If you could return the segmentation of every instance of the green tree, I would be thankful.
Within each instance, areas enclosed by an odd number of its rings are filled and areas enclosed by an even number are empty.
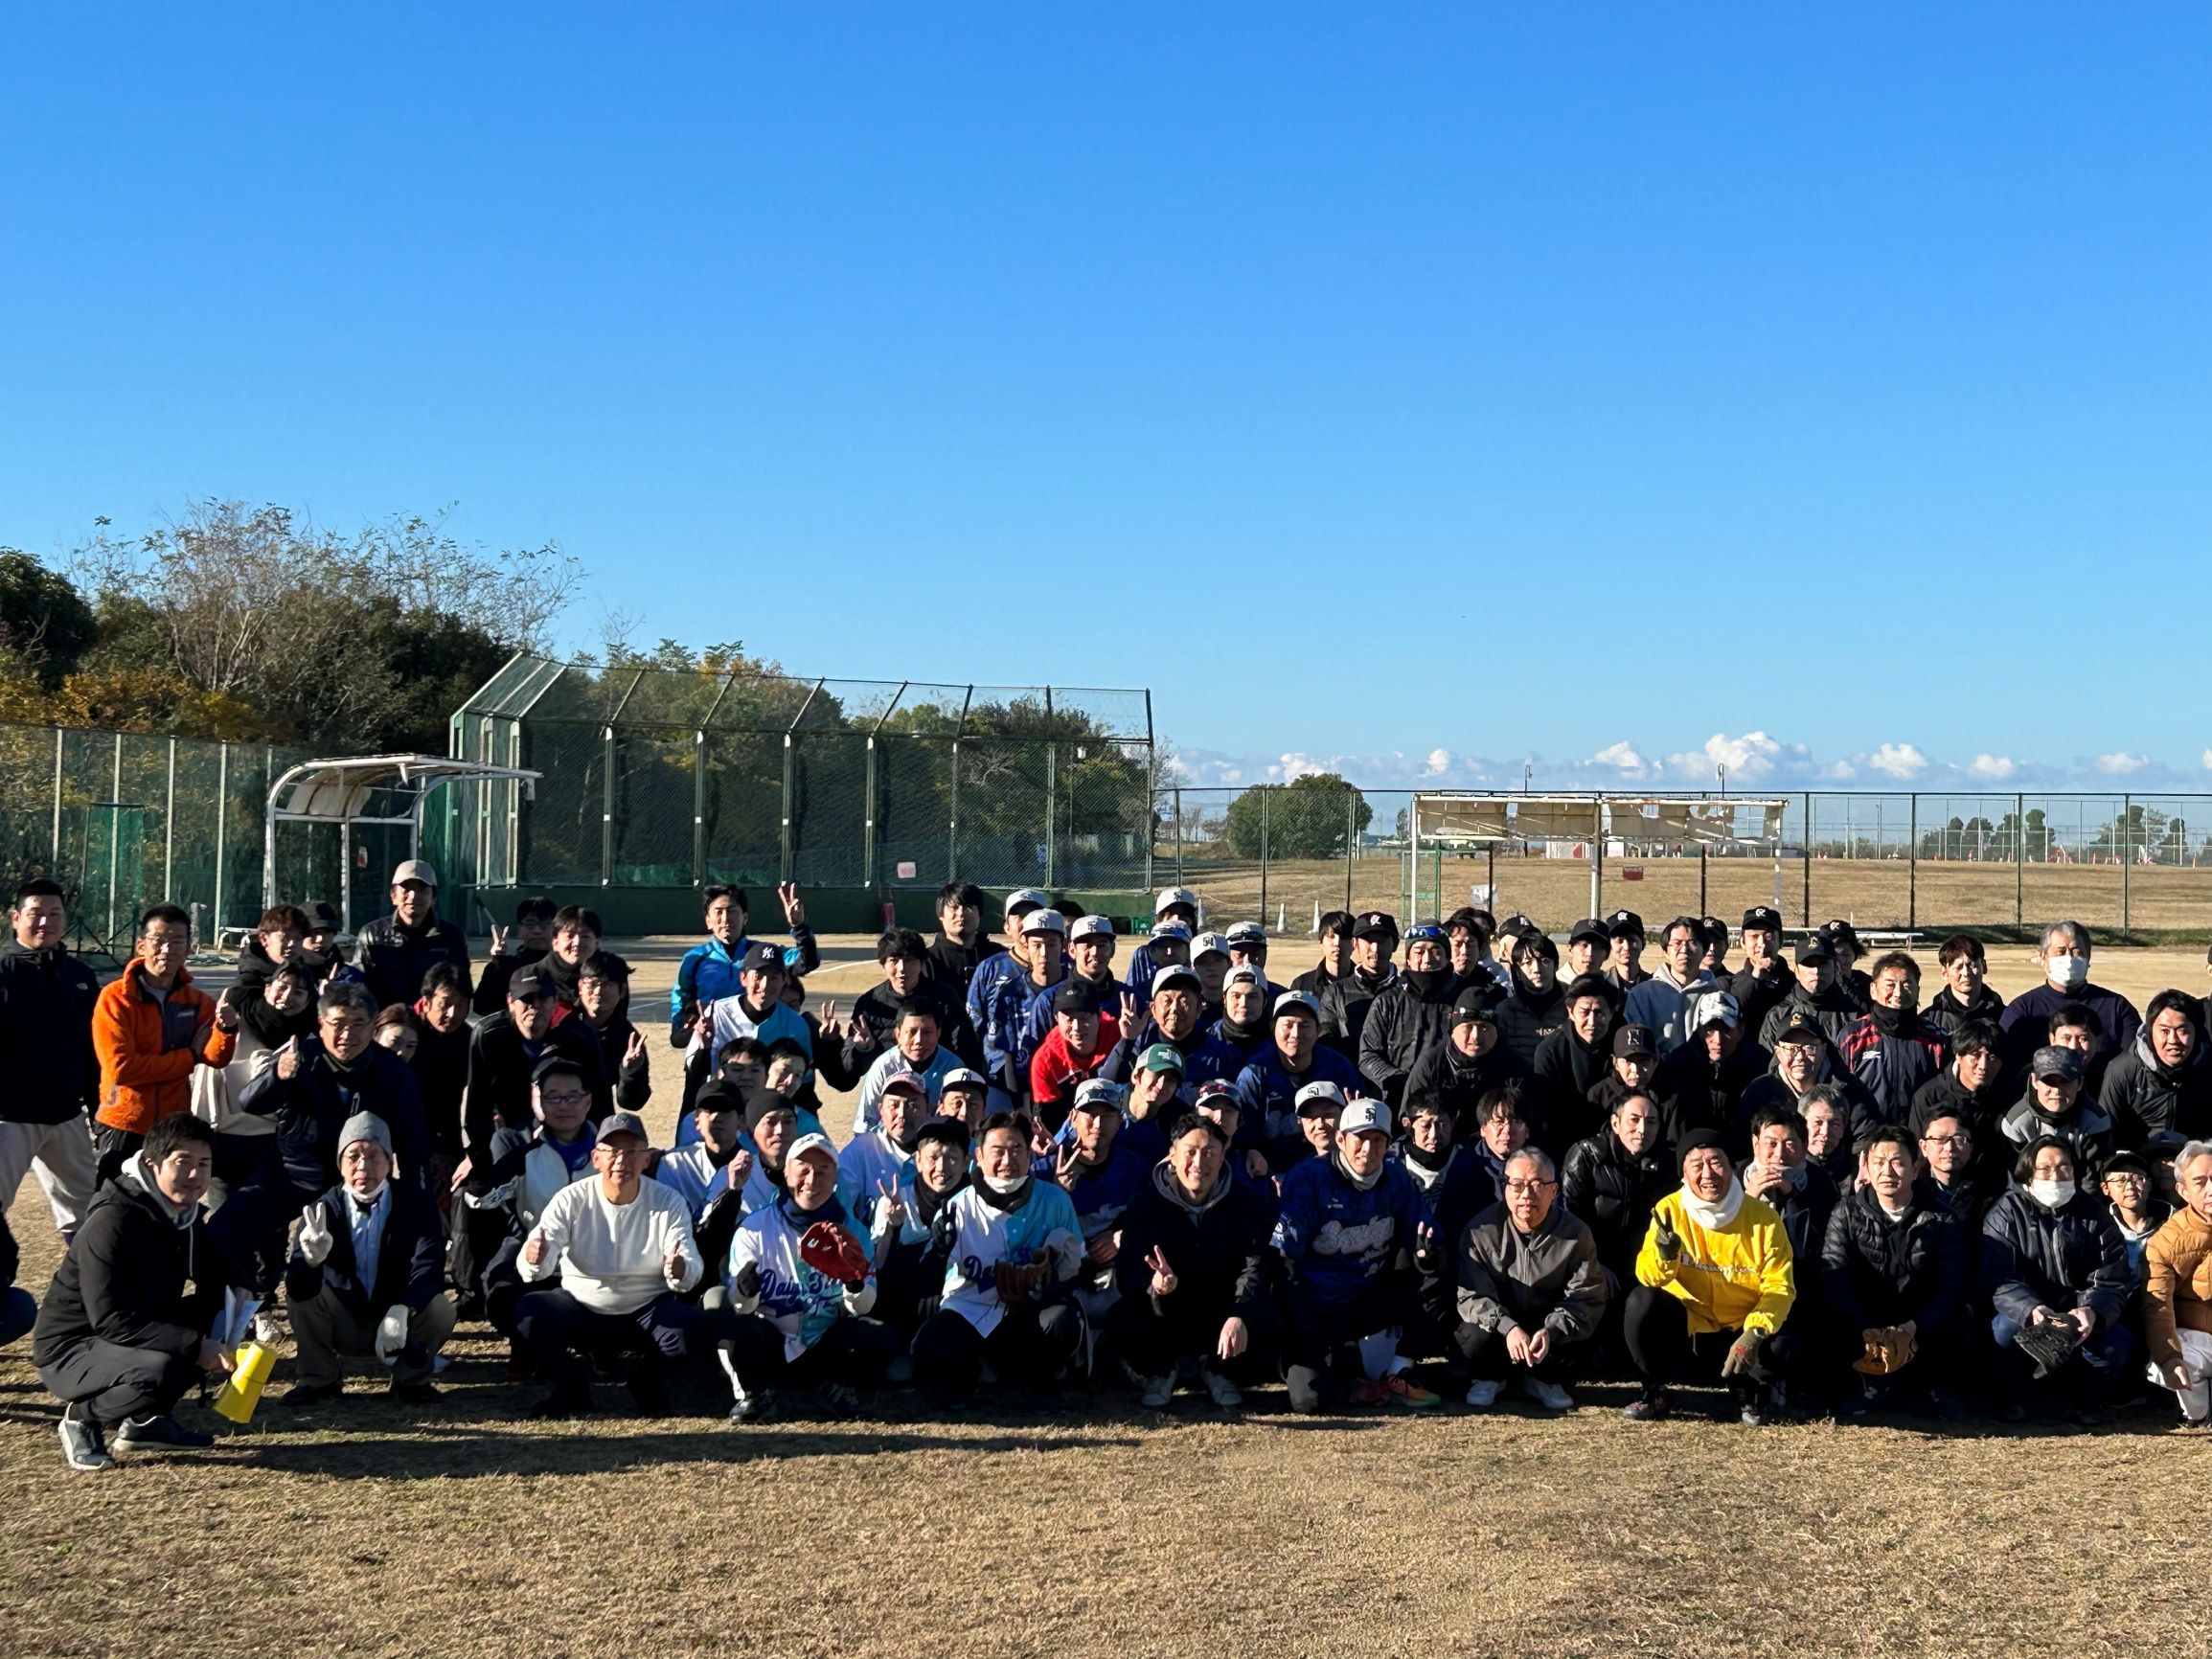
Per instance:
[[[1229,804],[1224,830],[1232,851],[1242,857],[1259,857],[1264,850],[1271,859],[1313,859],[1341,857],[1347,850],[1347,834],[1357,836],[1372,821],[1372,807],[1344,778],[1332,772],[1303,775],[1287,785],[1266,785],[1243,792]]]
[[[30,554],[11,548],[0,548],[0,648],[29,670],[48,691],[56,688],[98,639],[99,625],[92,607],[66,576],[50,569]]]

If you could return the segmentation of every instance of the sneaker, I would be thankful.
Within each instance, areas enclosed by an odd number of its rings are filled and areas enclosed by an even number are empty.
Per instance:
[[[1972,1414],[1966,1404],[1955,1393],[1940,1385],[1929,1387],[1927,1395],[1928,1405],[1938,1419],[1948,1422],[1962,1422],[1970,1420]]]
[[[506,1379],[510,1384],[528,1382],[536,1375],[534,1360],[530,1354],[520,1350],[512,1350],[506,1361]]]
[[[256,1312],[253,1321],[253,1338],[259,1344],[265,1347],[276,1345],[283,1337],[283,1328],[270,1311]]]
[[[1166,1409],[1171,1399],[1174,1379],[1172,1375],[1141,1377],[1139,1402],[1145,1409],[1155,1410]]]
[[[215,1443],[214,1435],[186,1428],[170,1416],[165,1414],[141,1419],[127,1420],[117,1430],[114,1448],[119,1451],[156,1450],[194,1450],[211,1448]]]
[[[553,1392],[531,1407],[528,1416],[535,1420],[555,1420],[588,1415],[596,1409],[588,1388],[557,1387]]]
[[[283,1398],[281,1403],[288,1409],[306,1409],[339,1399],[344,1392],[342,1382],[334,1380],[322,1383],[296,1383]]]
[[[1671,1407],[1667,1395],[1662,1391],[1649,1391],[1622,1409],[1623,1418],[1632,1421],[1658,1421],[1670,1417]]]
[[[396,1402],[412,1406],[422,1406],[436,1403],[442,1397],[442,1391],[427,1380],[401,1382],[394,1380],[387,1390],[388,1398]]]
[[[451,1356],[442,1352],[434,1356],[431,1363],[431,1368],[434,1375],[443,1375],[448,1370],[452,1362]]]
[[[733,1424],[752,1423],[765,1420],[772,1412],[774,1405],[774,1396],[772,1391],[764,1389],[750,1393],[734,1387],[734,1402],[727,1419]]]
[[[909,1354],[901,1354],[890,1361],[885,1374],[886,1381],[891,1384],[903,1386],[911,1383],[914,1375],[913,1362]]]
[[[839,1418],[854,1418],[861,1415],[862,1405],[858,1393],[851,1384],[839,1382],[828,1385],[823,1392],[824,1404],[831,1414]]]
[[[1199,1379],[1215,1406],[1224,1410],[1231,1410],[1243,1406],[1244,1398],[1240,1388],[1223,1374],[1201,1367],[1199,1371]]]
[[[1408,1374],[1400,1371],[1383,1379],[1381,1385],[1388,1399],[1411,1408],[1424,1409],[1435,1407],[1441,1403],[1441,1397],[1412,1381]]]
[[[1763,1402],[1754,1398],[1745,1398],[1739,1404],[1738,1420],[1743,1426],[1756,1428],[1765,1426],[1767,1420],[1767,1408]]]
[[[1347,1404],[1357,1407],[1374,1407],[1386,1405],[1391,1402],[1393,1397],[1390,1390],[1381,1382],[1362,1378],[1351,1386],[1347,1396]]]
[[[1572,1410],[1576,1402],[1570,1393],[1557,1382],[1532,1377],[1524,1381],[1524,1393],[1545,1411],[1557,1413]]]
[[[1478,1379],[1470,1384],[1465,1397],[1465,1404],[1475,1409],[1488,1409],[1494,1406],[1502,1391],[1502,1382],[1494,1379]]]
[[[65,1410],[57,1427],[67,1465],[73,1470],[91,1471],[108,1468],[112,1464],[100,1424],[82,1410],[81,1403],[72,1403]]]

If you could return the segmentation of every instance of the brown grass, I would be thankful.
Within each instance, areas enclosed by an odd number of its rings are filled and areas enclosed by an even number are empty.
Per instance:
[[[1290,1420],[1268,1390],[1244,1422],[1221,1422],[1186,1400],[1155,1421],[1112,1391],[1058,1420],[979,1409],[958,1421],[927,1420],[898,1392],[877,1421],[723,1427],[721,1391],[703,1377],[678,1397],[696,1415],[644,1422],[613,1410],[583,1427],[540,1428],[515,1420],[536,1391],[505,1384],[496,1346],[473,1330],[457,1343],[446,1401],[418,1417],[387,1406],[365,1378],[338,1427],[300,1428],[274,1405],[211,1453],[72,1477],[59,1466],[52,1414],[20,1345],[0,1358],[0,1653],[89,1655],[188,1652],[885,1655],[1447,1653],[1763,1655],[1782,1653],[2002,1655],[2064,1638],[2072,1652],[2199,1651],[2202,1633],[2181,1574],[2201,1540],[2192,1490],[2207,1453],[2147,1415],[2100,1435],[1621,1423],[1618,1389],[1585,1390],[1590,1408],[1559,1422],[1504,1414]],[[2201,955],[2147,952],[2100,955],[2098,978],[2141,996]],[[26,1250],[24,1283],[42,1289],[55,1243],[34,1187],[11,1212]],[[641,1000],[667,985],[673,949],[636,947]],[[672,1122],[674,1056],[656,1048],[657,1128]],[[860,966],[827,969],[816,983],[847,998],[874,977]]]

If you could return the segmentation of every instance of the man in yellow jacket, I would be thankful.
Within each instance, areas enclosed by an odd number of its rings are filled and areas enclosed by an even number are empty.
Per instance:
[[[1626,1299],[1625,1335],[1643,1391],[1623,1412],[1631,1420],[1658,1420],[1670,1412],[1666,1384],[1688,1374],[1718,1378],[1730,1390],[1731,1408],[1747,1427],[1765,1423],[1771,1396],[1767,1345],[1782,1326],[1795,1298],[1792,1251],[1782,1222],[1773,1207],[1746,1193],[1718,1135],[1699,1130],[1684,1137],[1678,1147],[1683,1187],[1658,1201],[1635,1263],[1637,1284]]]

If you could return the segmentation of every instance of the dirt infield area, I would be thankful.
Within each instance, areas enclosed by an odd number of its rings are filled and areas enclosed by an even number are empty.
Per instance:
[[[505,1382],[502,1347],[472,1327],[455,1342],[442,1403],[417,1411],[387,1404],[376,1376],[305,1428],[275,1403],[205,1454],[125,1458],[103,1474],[69,1474],[24,1343],[0,1355],[0,1654],[517,1654],[1007,1655],[1604,1654],[2015,1654],[2201,1651],[2201,1488],[2212,1442],[2170,1434],[2164,1411],[2125,1415],[2109,1429],[1796,1425],[1621,1421],[1626,1388],[1588,1386],[1575,1414],[1542,1421],[1517,1408],[1295,1420],[1267,1388],[1233,1421],[1181,1395],[1169,1414],[1144,1414],[1125,1389],[1103,1387],[1048,1418],[983,1403],[954,1420],[928,1419],[909,1393],[890,1390],[860,1422],[808,1421],[806,1395],[770,1425],[725,1426],[726,1392],[703,1371],[675,1396],[681,1416],[639,1420],[610,1387],[595,1419],[551,1426],[520,1420],[540,1388]],[[2203,989],[2201,951],[2099,952],[2094,976],[2140,1001],[2166,983]],[[42,1295],[57,1247],[43,1200],[28,1185],[10,1212],[24,1251],[22,1283]],[[861,941],[835,940],[812,987],[842,1001],[874,981]],[[678,942],[618,943],[638,966],[637,1002],[663,1007]],[[652,1128],[665,1137],[677,1093],[676,1055],[656,1045]],[[2010,993],[2034,970],[1995,951],[1992,979]],[[1308,946],[1289,941],[1273,966],[1296,972]]]

